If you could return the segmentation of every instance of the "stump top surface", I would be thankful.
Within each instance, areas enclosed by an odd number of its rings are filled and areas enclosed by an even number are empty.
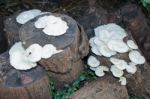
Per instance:
[[[62,18],[62,20],[66,21],[69,28],[68,28],[66,33],[62,35],[58,36],[50,36],[44,33],[43,33],[42,29],[35,28],[34,24],[38,19],[39,18],[43,16],[50,15],[52,14],[45,14],[47,15],[43,15],[39,16],[23,25],[20,30],[19,33],[21,40],[21,41],[25,42],[25,43],[24,47],[26,48],[32,44],[35,43],[41,44],[39,45],[44,46],[46,44],[52,44],[57,47],[55,48],[62,49],[63,49],[70,45],[74,40],[76,33],[80,32],[79,31],[78,26],[75,20],[70,17],[66,15],[58,14],[54,14],[54,16],[57,16]]]

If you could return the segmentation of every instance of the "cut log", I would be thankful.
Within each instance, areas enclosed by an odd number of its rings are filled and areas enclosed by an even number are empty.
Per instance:
[[[7,49],[7,42],[4,31],[3,32],[4,27],[3,20],[4,20],[4,16],[0,16],[0,25],[1,23],[0,28],[0,53],[2,53],[6,51]]]
[[[15,69],[10,65],[9,60],[9,56],[8,52],[6,52],[0,55],[0,99],[52,99],[51,97],[49,87],[50,89],[48,77],[47,78],[46,74],[43,69],[39,66],[31,70],[25,71],[20,71]]]
[[[16,17],[18,16],[19,12],[18,12],[13,15],[7,18],[4,22],[4,31],[6,32],[6,36],[9,48],[10,47],[14,44],[14,43],[19,41],[20,40],[19,37],[19,33],[18,33],[21,26],[22,25],[16,22]]]
[[[34,24],[41,16],[38,17],[23,25],[20,30],[19,32],[20,38],[22,42],[25,42],[23,46],[26,48],[35,43],[37,43],[43,46],[47,44],[53,44],[57,49],[58,50],[63,50],[62,52],[58,53],[47,59],[43,59],[38,63],[40,64],[47,70],[48,70],[51,77],[57,82],[53,83],[58,86],[55,87],[63,87],[62,84],[63,86],[62,82],[66,82],[69,83],[76,79],[82,72],[84,68],[84,63],[83,65],[82,59],[88,54],[89,50],[89,46],[87,36],[82,27],[83,26],[78,25],[76,21],[70,17],[65,15],[57,14],[52,14],[55,16],[61,17],[63,20],[67,22],[67,24],[69,27],[66,33],[62,35],[58,36],[49,36],[42,32],[42,29],[39,29],[35,28]],[[57,77],[57,81],[56,79]]]
[[[117,80],[112,77],[108,76],[104,76],[106,77],[100,78],[87,84],[83,87],[74,93],[72,93],[74,94],[70,96],[69,99],[128,99],[128,94],[127,90],[125,86],[121,86]]]

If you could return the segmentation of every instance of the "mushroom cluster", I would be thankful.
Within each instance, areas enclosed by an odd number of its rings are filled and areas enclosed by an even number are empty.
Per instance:
[[[10,58],[10,63],[15,69],[22,70],[27,70],[33,68],[37,66],[37,62],[41,60],[43,57],[43,59],[47,59],[51,57],[53,55],[61,52],[64,50],[57,50],[57,48],[52,44],[47,44],[43,46],[37,43],[31,45],[27,48],[25,49],[22,44],[26,42],[17,42],[10,48],[9,52]],[[59,36],[65,33],[69,27],[68,27],[66,22],[61,19],[61,17],[56,17],[52,15],[48,15],[50,16],[44,16],[38,19],[34,24],[36,28],[44,28],[43,31],[45,33],[52,36]],[[38,16],[46,14],[51,12],[41,12],[41,11],[37,9],[32,9],[34,10],[30,10],[22,12],[16,17],[16,22],[20,24],[25,24],[31,20],[37,17]]]
[[[18,42],[14,44],[9,51],[10,59],[10,63],[15,69],[22,70],[27,70],[33,68],[37,66],[37,62],[41,60],[42,58],[46,59],[51,57],[53,55],[57,53],[59,53],[63,51],[64,50],[56,50],[56,47],[51,44],[48,44],[44,46],[43,47],[38,44],[33,44],[26,49],[24,49],[23,45],[22,47],[22,42]]]
[[[133,74],[137,71],[137,67],[135,67],[139,64],[143,64],[145,63],[145,59],[140,53],[138,50],[138,46],[136,44],[133,40],[130,40],[124,41],[125,37],[127,37],[128,36],[126,32],[123,28],[118,25],[117,25],[114,23],[110,23],[106,25],[104,25],[98,26],[98,27],[94,29],[95,33],[95,36],[90,39],[89,41],[91,48],[92,53],[93,53],[98,56],[103,57],[105,57],[111,64],[111,66],[104,66],[104,64],[99,64],[101,63],[96,57],[92,56],[89,57],[87,61],[88,65],[89,65],[91,70],[95,71],[95,74],[100,77],[104,76],[105,75],[104,71],[106,71],[108,72],[110,68],[111,73],[112,71],[113,76],[120,79],[119,82],[121,82],[121,85],[126,85],[127,82],[125,77],[124,76],[124,71],[125,69],[127,73]],[[120,59],[116,57],[115,56],[119,54],[122,54],[127,53],[130,61],[131,62],[127,62],[127,60]]]

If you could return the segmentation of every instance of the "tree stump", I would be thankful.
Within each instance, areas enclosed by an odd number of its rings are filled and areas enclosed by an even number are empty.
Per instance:
[[[19,32],[20,38],[22,42],[25,42],[23,46],[26,48],[35,43],[37,43],[43,46],[47,44],[53,44],[57,49],[58,50],[63,50],[62,52],[58,53],[47,59],[43,59],[38,63],[40,64],[47,70],[48,70],[50,77],[55,81],[54,83],[57,88],[62,87],[63,87],[64,83],[70,83],[74,80],[81,74],[84,69],[84,65],[82,59],[88,54],[89,50],[89,46],[87,36],[84,31],[82,27],[73,19],[70,17],[66,15],[58,14],[53,14],[52,15],[63,18],[61,19],[65,21],[66,21],[69,27],[66,33],[62,35],[58,36],[52,36],[46,35],[41,31],[43,30],[35,28],[34,24],[40,17],[45,16],[45,15],[40,16],[35,18],[35,19],[28,22],[21,27]],[[47,14],[47,15],[51,15],[52,14]]]
[[[9,48],[10,47],[16,42],[20,41],[19,37],[19,33],[18,33],[20,28],[22,25],[16,22],[16,17],[18,16],[19,12],[18,12],[13,15],[7,18],[4,22],[4,30],[6,34],[5,33],[7,40]]]
[[[4,25],[3,24],[4,16],[0,16],[0,25],[1,23],[0,28],[0,53],[5,52],[7,49],[7,42],[4,31],[3,32]]]
[[[28,71],[19,71],[15,69],[10,65],[9,60],[9,56],[8,51],[0,55],[0,99],[52,99],[50,94],[49,83],[48,76],[47,78],[46,74],[43,69],[39,66]]]

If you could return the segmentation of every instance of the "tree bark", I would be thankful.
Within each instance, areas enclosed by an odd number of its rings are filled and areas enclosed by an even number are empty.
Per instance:
[[[15,69],[10,65],[9,60],[9,56],[8,51],[0,55],[0,99],[52,99],[51,95],[50,94],[50,89],[48,77],[47,78],[46,74],[43,69],[39,66],[31,70],[25,71],[20,71]]]

